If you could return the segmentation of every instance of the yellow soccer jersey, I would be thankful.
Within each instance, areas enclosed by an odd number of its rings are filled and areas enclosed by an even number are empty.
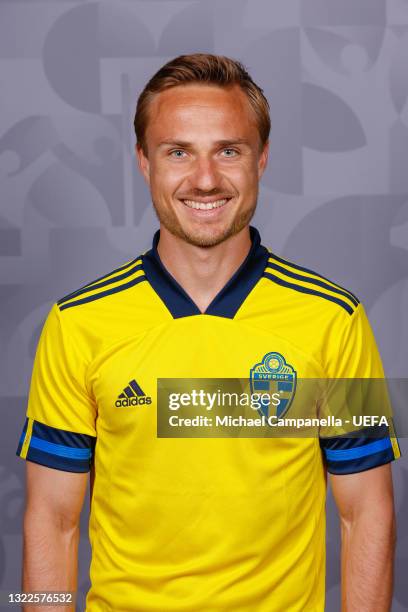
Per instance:
[[[26,418],[17,452],[20,457],[57,469],[83,473],[95,468],[89,530],[92,552],[86,612],[283,612],[323,612],[325,588],[325,515],[326,471],[337,474],[359,472],[391,461],[399,456],[398,442],[387,430],[380,439],[335,437],[327,438],[162,438],[157,435],[157,382],[159,378],[248,378],[251,371],[272,373],[284,364],[300,378],[383,377],[383,371],[375,342],[362,305],[352,293],[316,273],[278,257],[262,245],[257,229],[250,227],[252,246],[245,260],[203,314],[165,268],[158,255],[159,230],[154,236],[152,248],[128,263],[59,300],[52,307],[43,328],[34,363]],[[281,388],[290,388],[290,379]]]

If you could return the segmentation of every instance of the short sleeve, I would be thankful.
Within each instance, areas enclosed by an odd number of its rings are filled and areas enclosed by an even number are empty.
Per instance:
[[[91,468],[96,440],[96,405],[87,387],[86,374],[87,368],[86,347],[81,346],[81,339],[73,336],[56,303],[48,314],[41,333],[35,356],[31,379],[26,416],[16,454],[20,457],[52,468],[74,472],[87,472]]]
[[[374,336],[363,306],[361,302],[351,315],[342,316],[341,322],[337,322],[328,341],[326,349],[326,370],[330,379],[341,379],[338,386],[342,393],[345,387],[353,389],[353,378],[357,389],[345,411],[349,413],[353,424],[353,416],[360,416],[372,411],[373,401],[378,405],[378,410],[387,415],[391,414],[389,400],[383,367]],[[378,424],[374,426],[350,426],[346,434],[328,437],[320,436],[320,444],[328,471],[334,474],[346,474],[364,471],[390,462],[400,457],[400,449],[391,418],[387,418],[387,424]],[[339,406],[341,401],[337,400]]]

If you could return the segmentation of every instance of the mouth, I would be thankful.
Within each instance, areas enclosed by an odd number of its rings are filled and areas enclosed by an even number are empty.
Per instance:
[[[227,196],[226,198],[209,200],[209,199],[202,200],[184,199],[179,200],[187,207],[194,210],[205,211],[210,211],[215,209],[219,209],[225,206],[232,198]]]

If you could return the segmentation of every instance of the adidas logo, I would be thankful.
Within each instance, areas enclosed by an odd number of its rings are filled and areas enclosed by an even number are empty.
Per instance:
[[[152,400],[150,396],[146,396],[143,391],[134,379],[127,384],[123,391],[118,397],[115,403],[115,407],[123,407],[141,405],[147,404],[151,404]]]

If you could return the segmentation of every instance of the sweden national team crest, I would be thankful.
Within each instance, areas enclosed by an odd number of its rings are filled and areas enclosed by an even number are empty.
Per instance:
[[[250,371],[250,383],[251,393],[258,393],[279,394],[279,403],[276,407],[273,403],[262,406],[259,410],[262,415],[282,417],[288,410],[294,397],[296,386],[296,372],[292,366],[287,363],[285,359],[280,353],[274,352],[269,352],[263,358],[261,362],[256,364]]]

